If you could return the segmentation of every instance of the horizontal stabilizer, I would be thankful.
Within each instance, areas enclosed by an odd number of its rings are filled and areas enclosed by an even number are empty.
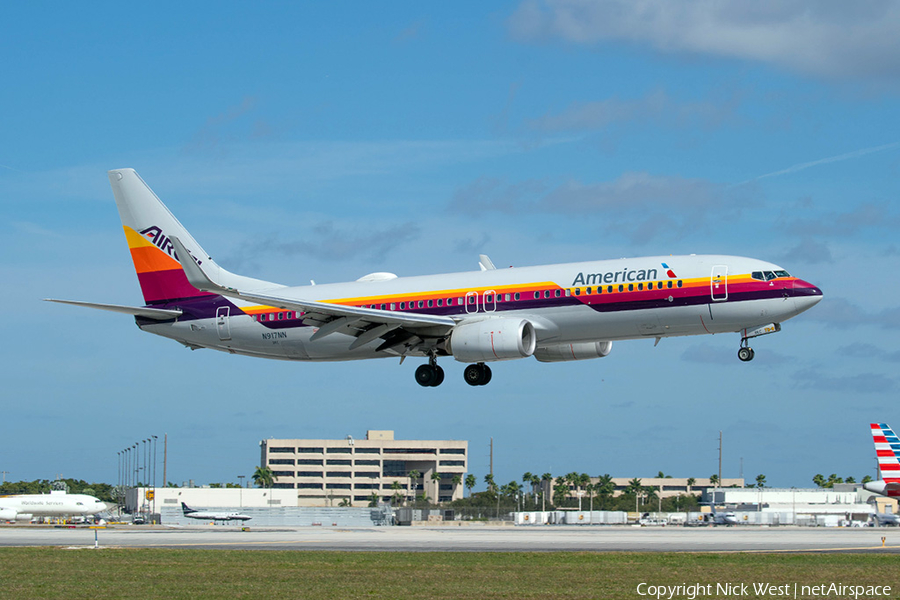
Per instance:
[[[182,310],[165,309],[161,309],[146,307],[136,307],[108,304],[91,303],[87,302],[53,299],[43,299],[46,301],[110,311],[157,320],[169,320],[181,316]]]

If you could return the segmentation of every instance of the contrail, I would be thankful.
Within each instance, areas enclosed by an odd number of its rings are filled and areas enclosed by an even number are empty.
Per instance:
[[[847,160],[873,153],[900,147],[900,141],[888,144],[859,150],[840,155],[794,165],[785,169],[761,175],[739,183],[734,184],[728,187],[735,187],[766,178],[778,176],[796,172],[819,165]]]

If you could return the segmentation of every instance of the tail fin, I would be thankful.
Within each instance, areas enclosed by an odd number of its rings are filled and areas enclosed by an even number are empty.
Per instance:
[[[900,440],[890,427],[885,423],[871,423],[871,430],[875,447],[881,478],[887,482],[900,482]]]
[[[108,174],[129,248],[146,304],[154,304],[170,300],[212,295],[198,290],[187,281],[171,243],[168,238],[176,234],[199,261],[209,261],[208,257],[200,246],[133,169],[110,170]]]
[[[183,515],[187,515],[191,513],[197,512],[196,510],[189,507],[183,502],[180,504],[182,505]]]
[[[198,264],[202,264],[206,272],[214,274],[227,285],[249,289],[262,289],[280,287],[276,284],[235,275],[219,267],[133,169],[116,169],[108,172],[109,178],[128,245],[146,304],[151,305],[173,300],[216,295],[200,291],[189,283],[181,266],[171,238],[177,237]]]

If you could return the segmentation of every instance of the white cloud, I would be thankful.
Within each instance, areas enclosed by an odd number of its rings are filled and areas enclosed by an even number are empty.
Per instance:
[[[740,0],[701,0],[694,2],[668,2],[660,0],[528,0],[523,2],[509,19],[509,30],[515,38],[527,41],[555,39],[586,45],[612,41],[648,45],[663,53],[685,53],[726,57],[762,62],[819,77],[890,82],[900,73],[900,4],[888,1],[858,2],[807,0],[766,0],[751,2]]]

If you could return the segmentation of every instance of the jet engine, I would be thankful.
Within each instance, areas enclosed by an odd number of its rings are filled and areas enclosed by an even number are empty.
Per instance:
[[[605,357],[610,353],[612,346],[612,341],[602,341],[600,342],[585,342],[569,344],[564,344],[538,348],[534,351],[534,355],[537,360],[541,362],[559,362],[590,359]]]
[[[458,325],[451,331],[449,347],[451,353],[458,362],[483,362],[527,358],[534,353],[536,345],[536,334],[533,324],[525,319],[511,318],[493,318]]]

